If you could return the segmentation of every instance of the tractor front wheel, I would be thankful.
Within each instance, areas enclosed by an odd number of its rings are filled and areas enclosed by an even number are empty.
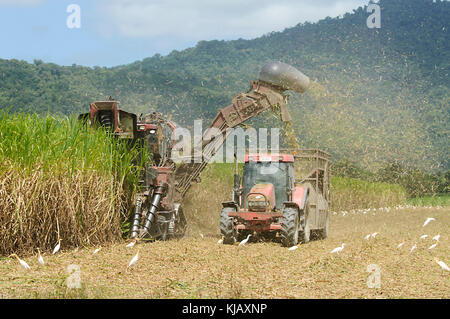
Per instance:
[[[287,207],[283,208],[283,213],[281,235],[282,245],[285,247],[289,247],[294,246],[298,244],[299,234],[299,216],[297,208]]]
[[[234,244],[236,241],[236,233],[234,227],[234,223],[233,218],[228,216],[228,212],[233,212],[237,211],[233,208],[229,207],[226,207],[222,209],[220,221],[220,228],[221,236],[223,236],[223,243],[226,244]]]

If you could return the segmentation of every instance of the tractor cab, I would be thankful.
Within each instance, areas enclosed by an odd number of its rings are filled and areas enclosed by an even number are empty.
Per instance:
[[[289,201],[289,190],[293,187],[294,159],[293,155],[283,154],[251,154],[245,156],[245,161],[243,173],[241,206],[252,211],[280,210],[284,202]]]

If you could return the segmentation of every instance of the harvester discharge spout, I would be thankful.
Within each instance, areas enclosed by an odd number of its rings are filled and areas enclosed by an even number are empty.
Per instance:
[[[310,85],[310,79],[300,71],[290,65],[280,62],[270,62],[262,67],[258,79],[261,84],[265,84],[272,88],[273,90],[283,92],[287,90],[291,90],[300,93],[304,93]],[[284,122],[288,122],[292,120],[291,116],[288,111],[285,103],[280,103],[281,119]]]

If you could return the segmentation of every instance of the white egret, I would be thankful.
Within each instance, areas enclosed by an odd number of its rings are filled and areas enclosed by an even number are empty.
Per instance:
[[[239,246],[244,246],[248,241],[251,235],[252,234],[249,234],[246,239],[242,240],[239,244]]]
[[[127,269],[136,264],[138,260],[139,256],[139,250],[138,250],[136,255],[132,258],[128,265]]]
[[[421,239],[425,239],[429,236],[427,235],[423,235],[419,238]]]
[[[439,233],[438,235],[435,236],[431,239],[438,241],[439,241],[440,237]]]
[[[223,235],[221,238],[221,239],[218,240],[217,244],[219,245],[223,243],[224,237]]]
[[[397,249],[401,249],[404,244],[404,242],[400,243],[397,247]]]
[[[40,250],[38,247],[37,251],[38,249],[38,261],[43,267],[45,264],[44,260],[40,252]]]
[[[296,245],[291,247],[287,250],[289,250],[292,251],[298,249],[298,246]]]
[[[423,226],[424,227],[429,223],[432,221],[435,221],[435,218],[429,217],[428,217],[424,223]]]
[[[21,266],[28,270],[31,269],[29,265],[23,260],[21,259],[14,253],[15,254],[10,255],[11,258],[11,256],[16,257],[19,262]]]
[[[366,235],[365,238],[364,236],[365,240],[369,240],[371,236],[371,234]]]
[[[412,253],[416,248],[417,250],[417,246],[415,243],[414,246],[411,248],[410,253]]]
[[[137,238],[136,238],[128,244],[126,246],[127,248],[131,248],[134,247],[137,242]]]
[[[336,248],[331,251],[331,253],[338,253],[342,251],[344,248],[345,244],[344,242],[341,246]]]
[[[433,249],[437,246],[438,242],[436,242],[436,243],[432,245],[428,248],[429,250]]]
[[[371,234],[371,237],[374,238],[377,236],[378,232],[373,232],[375,233]]]
[[[93,254],[97,254],[102,248],[102,247],[95,249],[93,253]]]
[[[55,254],[60,250],[61,238],[60,240],[59,238],[58,243],[55,247],[53,251],[53,254]]]
[[[450,271],[449,267],[442,261],[441,261],[436,257],[434,258],[437,264],[439,264],[442,269],[446,271]]]
[[[203,240],[204,236],[201,232],[200,234],[200,235]]]

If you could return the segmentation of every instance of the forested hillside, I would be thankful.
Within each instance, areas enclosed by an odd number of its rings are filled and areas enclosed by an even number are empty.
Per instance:
[[[15,111],[68,114],[86,111],[90,102],[112,96],[120,101],[122,109],[138,112],[160,111],[171,115],[176,122],[189,127],[197,117],[210,120],[215,116],[217,109],[227,105],[236,94],[246,90],[250,81],[257,78],[260,67],[268,61],[277,60],[294,65],[313,80],[310,90],[303,95],[291,94],[290,109],[294,116],[294,126],[302,147],[319,147],[331,152],[335,160],[346,158],[356,161],[363,167],[376,169],[394,160],[426,170],[445,170],[449,168],[450,93],[449,88],[450,44],[448,32],[450,11],[450,3],[446,1],[418,0],[380,0],[382,24],[380,29],[369,29],[365,23],[369,14],[364,7],[338,18],[327,18],[316,23],[306,23],[251,40],[219,41],[201,41],[195,47],[162,56],[158,55],[126,65],[111,68],[74,66],[65,67],[37,61],[33,64],[15,60],[0,60],[0,108],[10,108]],[[281,125],[267,113],[266,121],[272,125]],[[262,120],[255,121],[251,124],[258,125]]]

